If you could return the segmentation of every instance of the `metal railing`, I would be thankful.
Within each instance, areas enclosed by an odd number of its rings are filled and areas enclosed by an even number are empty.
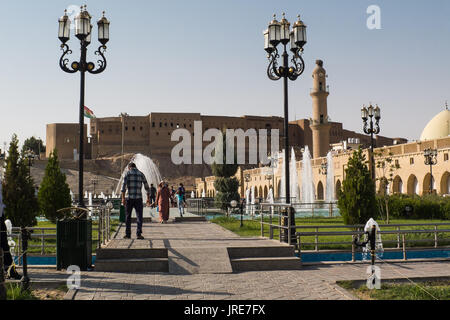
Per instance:
[[[282,204],[261,204],[261,208],[259,214],[261,229],[261,237],[265,237],[265,226],[269,227],[269,239],[274,239],[274,230],[279,230],[279,241],[282,242],[285,237],[282,233],[287,233],[287,237],[286,242],[291,246],[295,238],[295,247],[301,259],[302,246],[312,246],[315,252],[319,252],[320,246],[324,246],[341,245],[351,247],[351,250],[333,250],[337,252],[352,252],[352,262],[356,261],[355,256],[357,247],[354,243],[355,238],[364,234],[364,225],[308,225],[296,226],[292,225],[292,217],[296,216],[284,213],[292,205]],[[404,260],[407,260],[407,251],[413,249],[407,244],[424,243],[433,243],[432,248],[437,249],[440,245],[450,243],[450,237],[444,238],[439,238],[439,235],[450,235],[450,223],[423,223],[419,224],[397,224],[379,225],[380,229],[379,235],[396,235],[396,240],[382,240],[383,245],[394,244],[397,248],[386,248],[386,251],[402,251]],[[321,242],[319,238],[328,236],[338,236],[347,237],[351,236],[351,240],[327,242]],[[422,234],[429,234],[430,238],[414,239],[406,239],[407,235],[419,235]],[[303,242],[301,237],[314,237],[314,242]],[[344,231],[319,231],[324,229],[351,229]],[[316,231],[296,231],[303,229],[312,229]],[[384,228],[395,228],[395,230],[381,230]],[[415,227],[424,227],[420,229],[410,229]],[[265,211],[264,208],[271,208]],[[327,252],[332,251],[326,248]],[[410,228],[406,230],[401,228]],[[433,227],[427,229],[426,227]]]
[[[99,205],[95,206],[88,206],[87,208],[91,210],[92,215],[90,217],[92,220],[97,222],[97,227],[92,229],[97,232],[97,238],[92,240],[93,242],[97,242],[96,247],[100,249],[102,245],[106,245],[111,239],[111,207],[103,205]],[[56,227],[28,227],[27,230],[31,232],[31,240],[40,240],[40,244],[32,244],[29,240],[28,248],[40,248],[40,256],[46,255],[47,250],[45,249],[56,248]],[[22,249],[22,235],[20,231],[20,227],[13,227],[12,230],[11,239],[15,241],[16,245],[13,252],[15,257],[19,257],[23,254]],[[54,244],[48,241],[46,240],[54,240]],[[36,254],[36,251],[31,253]]]

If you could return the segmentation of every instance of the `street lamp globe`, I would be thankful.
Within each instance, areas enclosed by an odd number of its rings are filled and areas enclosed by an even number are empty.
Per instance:
[[[280,32],[280,40],[283,45],[286,45],[290,40],[290,24],[286,18],[285,20],[285,14],[283,13],[282,15],[283,17],[280,23],[281,27]]]
[[[97,22],[98,26],[98,41],[104,45],[109,41],[109,29],[110,23],[106,17],[105,16],[105,12],[103,12],[103,17]]]
[[[361,110],[361,116],[364,121],[367,121],[368,117],[368,111],[366,107],[364,105],[363,108]]]
[[[274,48],[272,44],[270,43],[269,38],[269,32],[267,28],[263,33],[264,35],[264,47],[265,51],[269,54],[273,52],[274,50]]]
[[[370,118],[371,116],[371,119],[374,115],[374,108],[371,104],[368,109],[368,114]]]
[[[306,30],[307,26],[300,20],[300,15],[298,15],[298,21],[295,22],[293,26],[294,37],[294,41],[295,45],[301,49],[302,49],[307,42]]]
[[[64,16],[63,16],[58,20],[59,24],[58,37],[63,44],[65,44],[70,38],[70,28],[71,22],[68,16],[67,15],[67,10],[64,11]]]
[[[297,54],[300,48],[299,48],[295,42],[295,40],[294,31],[291,31],[290,34],[290,43],[291,49],[289,50],[295,54]]]
[[[281,40],[281,24],[276,20],[276,16],[274,13],[273,19],[269,24],[268,28],[269,34],[269,42],[272,46],[276,47],[279,43]]]
[[[91,30],[91,17],[87,10],[86,11],[86,6],[84,6],[84,11],[82,5],[80,13],[75,17],[75,34],[78,39],[83,40],[90,34]]]
[[[381,118],[381,112],[379,107],[377,106],[379,105],[377,105],[374,110],[375,118],[376,120],[380,120]]]

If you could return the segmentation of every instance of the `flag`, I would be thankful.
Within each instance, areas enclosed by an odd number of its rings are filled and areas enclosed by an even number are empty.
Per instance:
[[[91,111],[88,107],[84,106],[84,116],[90,119],[95,118],[95,116],[92,110]]]

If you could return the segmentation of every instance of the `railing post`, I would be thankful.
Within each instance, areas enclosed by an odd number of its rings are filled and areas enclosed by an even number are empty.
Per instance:
[[[261,224],[261,237],[264,237],[264,229],[263,218],[263,214],[262,210],[260,214]]]
[[[103,221],[102,225],[102,229],[103,245],[106,245],[106,233],[107,229],[106,228],[107,224],[106,219],[106,207],[104,207],[101,209],[102,213],[102,217]]]
[[[312,216],[314,219],[314,204],[311,205],[312,211]]]
[[[301,236],[298,232],[297,236],[298,236],[297,242],[298,250],[298,254],[300,261],[301,262],[302,262],[301,253]]]
[[[281,224],[281,217],[280,208],[279,206],[278,213],[278,221],[279,237],[279,241],[282,242],[282,237],[281,232],[282,234],[281,229],[282,231]]]
[[[317,252],[319,251],[318,247],[318,243],[319,237],[317,233],[319,232],[319,228],[315,228],[316,233],[315,238],[315,251]]]
[[[44,255],[45,253],[44,235],[44,229],[41,229],[41,255]]]
[[[352,262],[355,262],[356,260],[355,256],[355,252],[356,250],[354,241],[355,239],[355,235],[352,235],[352,250],[351,248],[352,252]]]
[[[101,247],[101,215],[100,211],[97,211],[98,221],[98,249],[102,248]]]
[[[401,227],[397,226],[397,248],[400,249],[400,228]]]
[[[288,212],[288,233],[287,231],[288,235],[288,245],[291,245],[291,231],[292,233],[291,226],[291,213],[290,215],[291,211],[290,208],[287,208]]]
[[[269,238],[272,239],[273,239],[273,227],[272,222],[273,224],[273,219],[271,214],[269,214],[269,223],[270,221],[269,228]]]
[[[332,218],[333,216],[333,205],[330,201],[329,206],[329,217]]]
[[[405,260],[406,262],[407,258],[406,251],[406,247],[405,234],[402,234],[402,235],[403,251],[402,249],[403,253],[403,260]]]
[[[435,243],[434,245],[436,249],[438,246],[438,236],[437,229],[437,225],[434,226],[435,231],[434,232]]]

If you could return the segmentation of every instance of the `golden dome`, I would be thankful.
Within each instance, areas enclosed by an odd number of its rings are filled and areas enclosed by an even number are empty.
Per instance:
[[[423,131],[420,140],[422,141],[427,140],[431,140],[443,138],[450,136],[450,110],[446,109],[447,110],[442,111],[431,120],[427,125]]]

